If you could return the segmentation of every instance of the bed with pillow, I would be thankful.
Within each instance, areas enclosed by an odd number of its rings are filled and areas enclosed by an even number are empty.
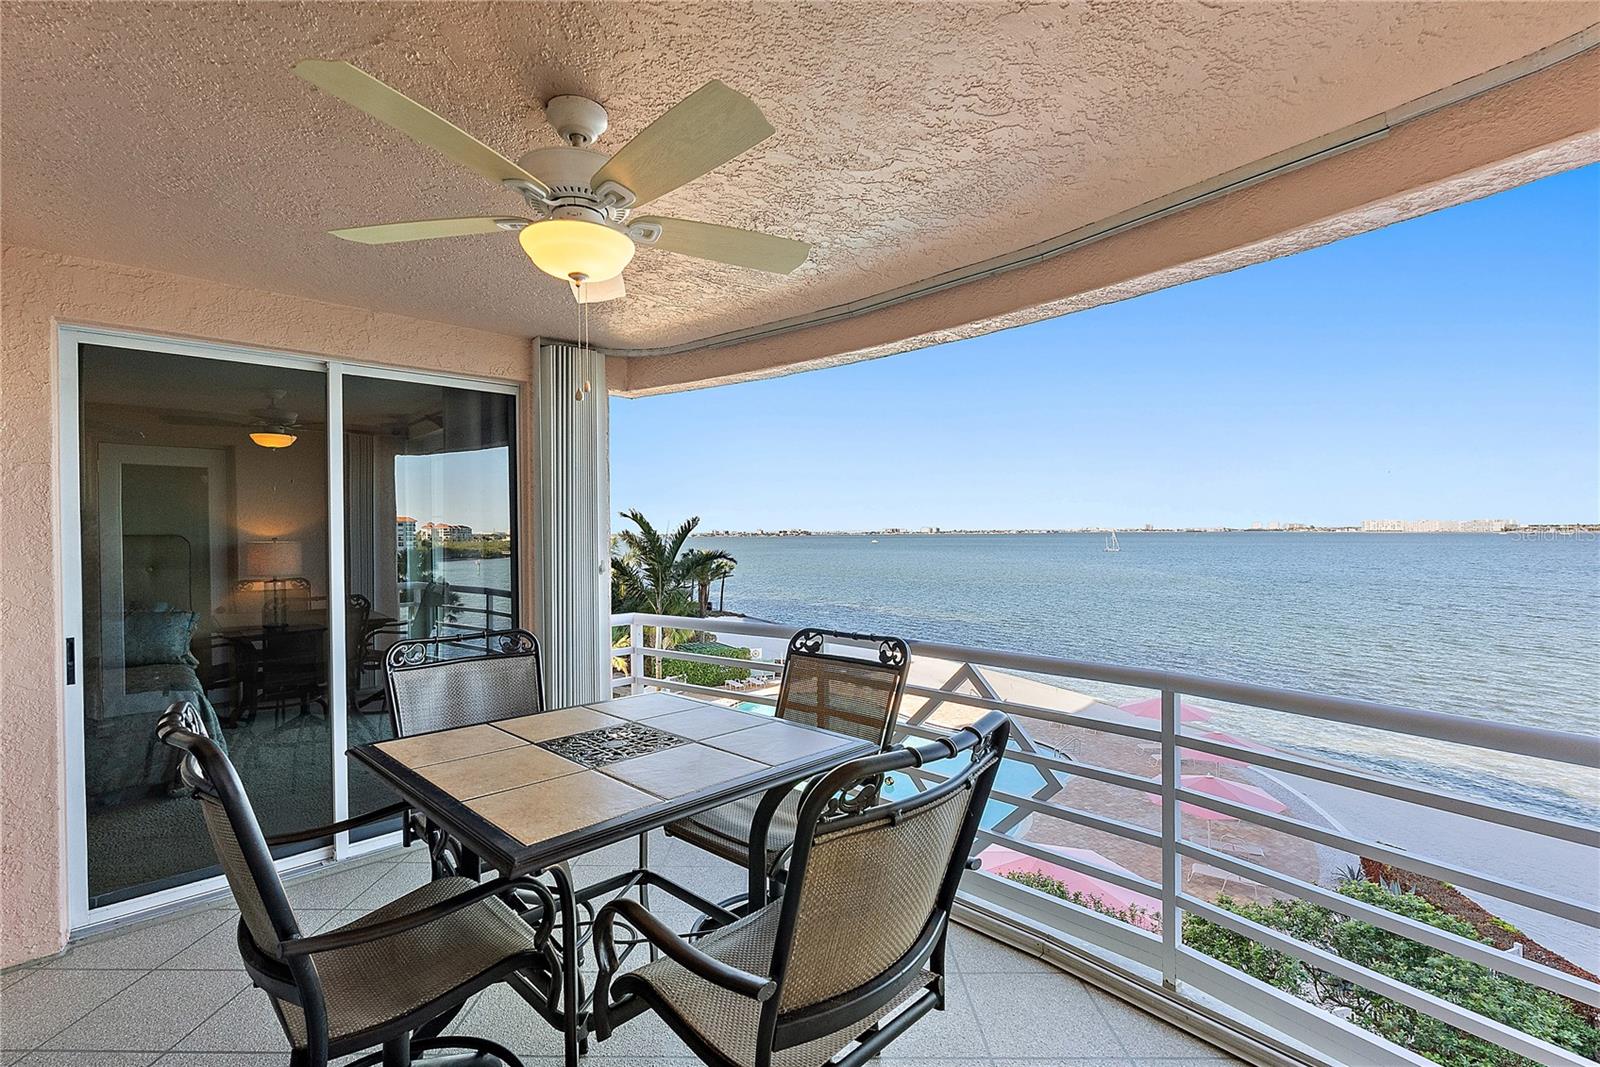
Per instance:
[[[199,615],[166,602],[142,599],[152,590],[140,587],[138,599],[130,595],[121,619],[120,650],[116,645],[114,629],[102,635],[106,642],[98,649],[98,670],[86,671],[86,678],[99,678],[99,686],[87,686],[85,711],[86,741],[86,790],[91,807],[105,807],[172,790],[176,783],[176,763],[171,749],[155,740],[155,726],[160,715],[173,701],[186,700],[196,705],[215,741],[226,748],[219,720],[197,672],[200,663],[191,650]],[[147,569],[169,570],[179,575],[170,591],[188,600],[188,542],[179,536],[125,537],[125,561],[138,558]],[[131,593],[137,583],[129,581],[123,587]],[[137,540],[148,542],[136,547],[128,543]]]

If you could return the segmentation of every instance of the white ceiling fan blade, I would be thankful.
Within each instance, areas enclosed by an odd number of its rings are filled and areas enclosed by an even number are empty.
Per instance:
[[[373,245],[417,241],[450,237],[516,231],[500,223],[517,223],[528,224],[531,220],[499,216],[485,217],[424,220],[339,229],[327,231],[332,235],[348,241]]]
[[[775,132],[752,100],[721,82],[712,80],[685,98],[641,131],[596,172],[589,185],[602,195],[605,182],[615,182],[634,194],[633,206],[640,206],[706,173],[748,150]]]
[[[549,189],[535,177],[439,115],[356,67],[343,61],[308,59],[295,64],[294,72],[303,79],[400,131],[419,143],[435,149],[451,159],[494,181],[516,180],[529,183],[542,195],[549,195]]]
[[[629,220],[633,224],[648,224],[660,227],[660,236],[651,247],[694,257],[773,273],[788,274],[805,262],[811,247],[804,242],[726,226],[675,218],[646,216]]]
[[[592,304],[619,299],[625,295],[625,286],[621,274],[613,278],[602,282],[585,282],[581,284],[574,282],[569,282],[575,299],[578,304]]]

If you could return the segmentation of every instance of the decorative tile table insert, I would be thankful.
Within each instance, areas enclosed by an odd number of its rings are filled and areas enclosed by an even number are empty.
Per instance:
[[[607,727],[537,742],[538,746],[558,756],[587,768],[596,769],[622,760],[644,756],[688,743],[689,739],[638,723],[629,722],[613,727]]]

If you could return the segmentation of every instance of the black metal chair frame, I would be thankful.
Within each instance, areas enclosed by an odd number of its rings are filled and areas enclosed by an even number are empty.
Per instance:
[[[793,679],[789,667],[797,658],[829,661],[857,667],[867,662],[866,658],[822,651],[828,641],[836,641],[875,644],[878,664],[895,675],[889,710],[879,742],[880,749],[886,747],[892,739],[899,708],[906,687],[911,653],[906,641],[895,637],[805,627],[793,635],[788,644],[775,714],[782,719],[789,701]]]
[[[359,614],[358,640],[349,642],[347,673],[347,708],[351,711],[361,711],[374,703],[387,704],[388,690],[386,683],[364,697],[359,694],[361,676],[370,671],[384,671],[383,654],[377,649],[377,639],[384,635],[403,637],[405,630],[396,621],[376,626],[371,621],[372,603],[369,597],[359,593],[351,593],[347,598],[349,609]]]
[[[908,677],[910,654],[908,644],[901,638],[806,627],[794,634],[789,641],[775,714],[783,720],[793,681],[790,666],[798,659],[831,661],[857,667],[868,661],[864,658],[823,652],[828,640],[876,644],[878,664],[894,673],[893,689],[882,732],[876,740],[880,749],[885,749],[892,741]],[[769,893],[781,889],[782,877],[777,868],[782,864],[784,856],[769,864],[765,845],[773,817],[786,797],[781,791],[763,796],[752,819],[748,856],[751,867],[747,893],[721,901],[721,908],[737,913],[761,905]],[[875,794],[879,784],[875,781],[870,787]]]
[[[396,737],[407,735],[400,720],[401,713],[395,698],[394,675],[399,672],[433,669],[473,662],[497,660],[517,656],[532,656],[537,706],[524,713],[542,713],[546,708],[542,672],[542,654],[537,637],[526,628],[512,628],[507,630],[474,632],[452,635],[441,635],[397,641],[384,655],[385,685]],[[441,658],[428,652],[444,646],[469,647],[482,643],[484,650],[482,654]]]
[[[524,713],[535,714],[547,711],[543,685],[541,652],[537,636],[524,628],[430,637],[397,642],[385,654],[385,686],[396,737],[409,736],[401,721],[402,705],[394,685],[395,675],[408,671],[483,662],[513,656],[532,656],[537,706]],[[573,944],[579,949],[588,942],[595,914],[595,899],[606,894],[636,889],[642,902],[649,903],[651,886],[659,882],[649,870],[649,835],[639,835],[638,872],[579,889],[570,864],[562,863],[549,871],[563,902],[570,900],[574,910],[559,912],[562,923],[574,923]],[[402,843],[420,842],[428,849],[434,878],[462,875],[476,880],[484,874],[482,861],[447,832],[402,804]],[[545,1005],[535,1005],[551,1024],[563,1028],[567,1022],[560,1003],[564,995],[582,1001],[581,982],[576,992],[559,988],[545,998]],[[529,894],[513,902],[534,922],[542,911],[548,914],[549,886],[543,895]],[[472,647],[481,643],[486,650],[481,654],[439,658],[435,650],[440,646]],[[690,903],[697,907],[706,903],[696,896]]]
[[[620,974],[614,927],[619,920],[699,978],[761,1004],[754,1067],[769,1067],[774,1053],[842,1032],[868,1019],[905,990],[908,977],[927,966],[933,978],[887,1021],[868,1026],[848,1054],[829,1062],[838,1067],[857,1067],[876,1056],[922,1015],[945,1006],[945,950],[949,916],[962,874],[976,865],[969,856],[1009,737],[1010,722],[1002,713],[990,711],[977,722],[936,740],[919,740],[843,764],[812,784],[806,791],[790,865],[790,890],[783,898],[769,975],[752,974],[712,957],[672,931],[638,902],[622,898],[607,904],[596,917],[596,954],[599,964],[593,1014],[596,1036],[606,1041],[616,1027],[647,1010],[655,1010],[701,1060],[716,1067],[742,1067],[715,1048],[646,981],[631,973]],[[817,1004],[781,1014],[778,1006],[794,939],[807,863],[815,835],[886,819],[895,821],[960,789],[974,790],[932,913],[911,948],[881,973],[854,989]],[[969,751],[967,767],[930,788],[899,801],[880,801],[870,786],[887,773],[957,756]]]
[[[244,860],[281,945],[275,953],[258,946],[241,916],[236,935],[245,970],[255,984],[275,998],[299,1006],[304,1015],[307,1047],[291,1052],[290,1067],[325,1067],[329,1060],[380,1045],[380,1050],[355,1062],[351,1067],[408,1067],[414,1053],[438,1049],[467,1049],[475,1056],[494,1056],[510,1067],[521,1067],[517,1057],[493,1041],[463,1036],[438,1036],[473,995],[518,974],[534,979],[536,987],[554,988],[545,950],[516,955],[455,989],[389,1023],[331,1041],[322,984],[313,961],[317,953],[349,948],[413,930],[487,898],[525,892],[544,895],[543,924],[536,929],[537,945],[548,948],[555,906],[547,888],[530,876],[494,880],[436,904],[368,926],[309,936],[302,934],[278,877],[271,849],[322,838],[401,812],[406,805],[395,804],[361,816],[302,831],[268,837],[263,834],[247,796],[230,761],[207,735],[190,703],[171,705],[156,728],[160,740],[183,751],[180,772],[185,788],[218,801],[231,822]]]
[[[525,713],[540,713],[546,710],[542,672],[542,658],[537,636],[524,628],[513,628],[505,630],[427,637],[396,642],[384,653],[385,691],[395,737],[404,737],[419,731],[407,730],[402,720],[402,706],[395,687],[396,674],[415,670],[438,669],[517,656],[532,657],[536,706]],[[481,877],[482,871],[479,861],[441,830],[428,824],[403,806],[402,839],[406,847],[419,840],[428,848],[435,878],[458,874],[473,878]],[[469,647],[481,643],[485,651],[481,654],[439,658],[436,651],[443,646]]]

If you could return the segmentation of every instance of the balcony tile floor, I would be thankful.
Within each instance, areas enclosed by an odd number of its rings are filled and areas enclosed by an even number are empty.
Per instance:
[[[215,901],[79,942],[62,955],[0,973],[0,1064],[33,1067],[267,1067],[286,1063],[286,1044],[264,994],[251,986],[240,967],[233,936],[238,912],[226,901]],[[1239,1061],[1043,963],[959,926],[952,932],[948,1010],[925,1017],[884,1053],[883,1060],[908,1065],[1073,1065],[1077,1067],[1210,1067]],[[288,878],[286,885],[303,927],[310,932],[349,921],[424,882],[428,869],[421,849],[391,851]],[[482,994],[462,1013],[454,1028],[501,1041],[535,1067],[559,1065],[560,1038],[503,986]],[[687,1067],[696,1062],[660,1021],[645,1015],[605,1042],[590,1045],[593,1063]],[[652,845],[652,865],[716,900],[743,884],[740,872],[684,844],[658,837]],[[630,841],[585,858],[576,865],[582,881],[634,866],[637,846]],[[676,924],[688,920],[687,910],[660,903],[657,909]]]

